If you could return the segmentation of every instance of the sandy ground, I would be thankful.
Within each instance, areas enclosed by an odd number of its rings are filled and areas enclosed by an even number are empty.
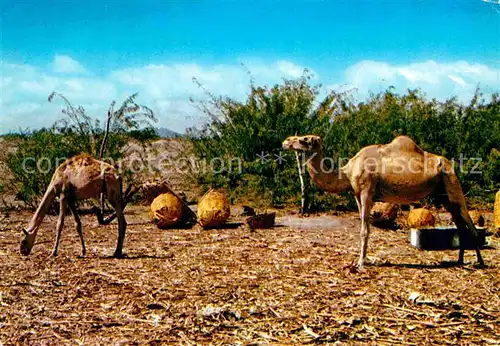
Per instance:
[[[0,216],[0,344],[86,344],[253,344],[297,344],[312,343],[398,345],[449,344],[500,344],[500,238],[493,239],[490,248],[482,250],[488,268],[474,268],[475,251],[466,251],[466,266],[454,266],[459,251],[422,251],[409,246],[407,232],[372,229],[369,250],[369,264],[364,271],[358,271],[350,265],[358,259],[359,221],[356,214],[311,217],[304,219],[289,215],[279,217],[275,228],[251,232],[235,218],[227,229],[204,231],[196,226],[191,229],[159,230],[149,223],[145,207],[129,207],[127,211],[128,229],[125,249],[127,259],[110,259],[116,243],[116,224],[99,227],[92,216],[83,216],[88,252],[86,258],[79,258],[81,248],[72,220],[68,217],[64,231],[60,254],[57,258],[49,258],[54,239],[56,216],[47,216],[40,230],[38,243],[29,257],[21,257],[18,252],[20,235],[18,228],[28,222],[31,213],[13,213],[8,217]]]

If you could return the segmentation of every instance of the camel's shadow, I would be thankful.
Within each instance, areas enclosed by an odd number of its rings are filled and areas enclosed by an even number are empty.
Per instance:
[[[466,268],[470,266],[466,264],[460,264],[456,261],[444,261],[434,264],[426,264],[404,263],[390,263],[388,262],[380,264],[367,264],[368,266],[377,267],[403,268],[412,269],[444,269],[461,267]],[[487,265],[481,266],[474,264],[471,266],[483,269],[488,268],[492,268]]]
[[[221,225],[214,227],[202,228],[201,226],[199,227],[205,231],[217,230],[232,229],[236,229],[244,225],[242,222],[228,222]]]
[[[124,254],[123,256],[119,257],[115,257],[112,255],[104,255],[98,256],[98,258],[102,259],[129,260],[150,259],[169,259],[173,258],[173,254],[165,253],[167,254],[160,255],[140,254],[136,254],[132,255]]]

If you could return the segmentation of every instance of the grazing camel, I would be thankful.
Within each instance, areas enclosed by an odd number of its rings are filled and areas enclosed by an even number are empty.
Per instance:
[[[315,135],[288,137],[282,144],[284,149],[305,152],[309,174],[314,183],[328,192],[337,193],[350,190],[354,193],[360,214],[361,222],[361,247],[358,267],[362,268],[366,257],[368,241],[370,230],[369,217],[374,201],[382,201],[403,204],[418,200],[432,194],[440,200],[451,214],[459,232],[460,244],[458,263],[463,265],[465,248],[465,237],[472,235],[477,245],[477,231],[468,213],[464,196],[459,181],[454,172],[452,164],[444,157],[426,152],[416,145],[414,141],[406,136],[398,136],[391,143],[384,145],[371,145],[363,148],[337,172],[328,169],[324,166],[323,147],[322,139]],[[480,253],[479,246],[475,246],[478,264],[485,266]]]
[[[118,221],[118,239],[114,257],[122,257],[122,251],[126,229],[126,221],[123,213],[124,203],[122,196],[122,180],[113,166],[107,163],[97,160],[86,154],[82,154],[64,161],[56,170],[39,206],[31,220],[27,229],[23,229],[24,237],[20,245],[20,253],[25,256],[29,255],[35,242],[38,229],[54,199],[59,195],[60,203],[60,212],[56,230],[56,242],[51,256],[57,256],[66,211],[68,206],[74,217],[76,228],[80,238],[82,247],[82,257],[85,256],[86,251],[82,226],[75,201],[91,198],[99,198],[102,191],[115,210]]]

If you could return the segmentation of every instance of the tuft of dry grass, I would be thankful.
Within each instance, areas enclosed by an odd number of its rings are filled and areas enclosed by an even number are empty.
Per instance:
[[[129,207],[127,211],[128,230],[125,248],[127,259],[110,259],[116,243],[116,224],[98,227],[93,216],[82,216],[88,247],[87,258],[78,258],[80,243],[71,221],[65,226],[59,258],[48,258],[54,238],[55,217],[46,217],[31,257],[21,257],[18,252],[19,233],[14,229],[29,219],[30,213],[13,213],[2,221],[0,232],[0,258],[2,278],[0,282],[0,342],[4,344],[154,344],[174,343],[195,344],[294,344],[323,343],[395,345],[450,344],[492,344],[500,342],[500,280],[498,238],[493,239],[492,248],[482,250],[488,268],[477,269],[472,265],[457,267],[445,261],[456,261],[458,251],[419,251],[408,244],[408,234],[402,231],[383,231],[373,227],[369,248],[368,267],[362,272],[351,266],[357,260],[359,241],[359,222],[356,214],[321,217],[333,219],[327,228],[311,219],[302,219],[301,227],[280,226],[285,218],[277,217],[275,228],[251,232],[244,226],[206,231],[198,227],[180,230],[160,230],[147,221],[147,207]],[[466,262],[475,262],[474,251],[466,251]],[[242,220],[231,219],[229,225]]]

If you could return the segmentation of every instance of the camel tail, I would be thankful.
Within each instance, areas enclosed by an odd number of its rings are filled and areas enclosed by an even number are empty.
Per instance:
[[[31,233],[32,232],[39,227],[48,211],[56,196],[55,187],[51,184],[50,184],[43,197],[39,205],[26,230]]]

